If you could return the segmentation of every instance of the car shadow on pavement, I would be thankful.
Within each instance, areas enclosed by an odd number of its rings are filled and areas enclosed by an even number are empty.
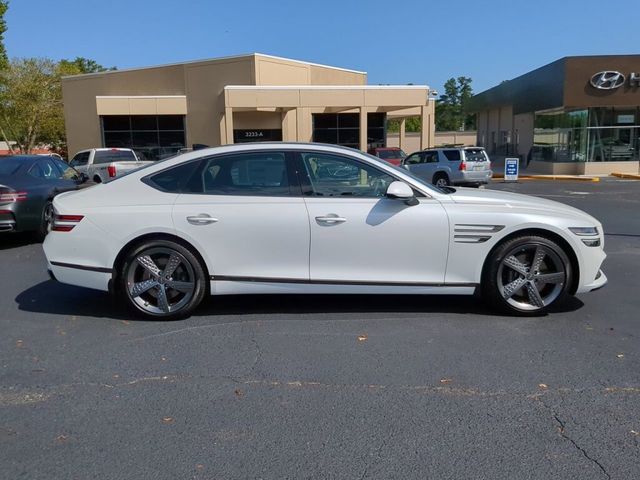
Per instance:
[[[36,235],[30,232],[22,232],[20,233],[13,233],[3,234],[0,238],[0,250],[5,250],[27,246],[32,244],[36,244],[41,243],[36,237]]]
[[[474,296],[441,295],[300,295],[233,295],[208,297],[193,313],[194,317],[232,315],[352,313],[430,313],[493,316],[503,316],[487,307],[481,300]],[[45,281],[29,288],[18,295],[15,300],[21,311],[50,314],[133,320],[137,319],[113,296],[104,292],[61,284],[53,281]],[[551,309],[551,313],[560,313],[578,310],[585,304],[578,299],[570,296],[564,304]]]
[[[475,296],[465,295],[338,295],[321,294],[310,295],[233,295],[214,297],[205,300],[201,306],[193,313],[197,316],[216,315],[286,314],[353,313],[431,313],[490,316],[504,316],[503,314],[493,311],[480,299]],[[574,297],[569,297],[564,304],[550,309],[550,313],[561,313],[579,310],[585,303]]]
[[[90,289],[68,285],[49,280],[33,286],[18,294],[15,299],[19,310],[24,311],[38,313],[75,316],[81,316],[129,320],[133,318],[124,306],[108,293]]]

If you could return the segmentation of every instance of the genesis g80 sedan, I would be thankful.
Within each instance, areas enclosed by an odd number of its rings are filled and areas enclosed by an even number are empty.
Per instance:
[[[207,295],[316,293],[345,294],[472,294],[478,292],[493,308],[509,314],[538,315],[568,296],[601,288],[607,280],[600,268],[605,257],[602,225],[590,215],[571,207],[545,199],[496,191],[434,186],[376,157],[345,147],[315,144],[277,143],[254,143],[204,149],[163,160],[91,189],[60,194],[54,200],[54,222],[44,244],[50,275],[62,283],[113,292],[135,312],[147,317],[163,319],[187,317]]]

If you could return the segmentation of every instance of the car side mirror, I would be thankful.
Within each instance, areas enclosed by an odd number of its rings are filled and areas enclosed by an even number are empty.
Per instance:
[[[396,199],[404,201],[407,205],[412,206],[417,205],[419,202],[415,196],[413,191],[411,187],[407,184],[401,181],[393,181],[388,187],[386,193],[387,198]]]
[[[79,175],[79,183],[84,184],[82,183],[86,183],[89,179],[88,175],[83,172],[82,171]]]

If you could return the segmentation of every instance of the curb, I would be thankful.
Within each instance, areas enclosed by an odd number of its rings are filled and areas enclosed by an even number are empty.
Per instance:
[[[614,172],[610,174],[610,175],[618,178],[640,180],[640,175],[636,174],[631,174]]]
[[[567,181],[565,180],[573,181],[600,182],[600,177],[593,177],[573,175],[523,175],[518,177],[518,180],[552,180]],[[500,174],[496,174],[491,178],[498,179],[503,179],[504,175]],[[639,180],[640,176],[637,176]]]

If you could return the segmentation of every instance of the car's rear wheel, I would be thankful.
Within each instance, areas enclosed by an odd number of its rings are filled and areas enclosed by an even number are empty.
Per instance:
[[[146,242],[133,249],[128,253],[119,273],[119,289],[129,307],[136,313],[150,318],[171,320],[186,317],[199,305],[206,293],[207,279],[203,266],[192,252],[180,244],[167,240],[155,240]]]
[[[53,206],[51,201],[47,201],[43,208],[41,222],[36,234],[38,240],[43,241],[47,235],[51,230],[53,219],[54,211]]]
[[[566,253],[558,244],[547,238],[539,236],[522,236],[506,241],[495,250],[488,259],[482,281],[482,296],[495,308],[506,313],[528,316],[544,314],[551,305],[561,302],[566,296],[568,287],[571,283],[572,274],[571,263]]]
[[[446,174],[442,173],[438,173],[434,175],[432,183],[436,186],[439,187],[446,187],[451,185],[449,177]]]

